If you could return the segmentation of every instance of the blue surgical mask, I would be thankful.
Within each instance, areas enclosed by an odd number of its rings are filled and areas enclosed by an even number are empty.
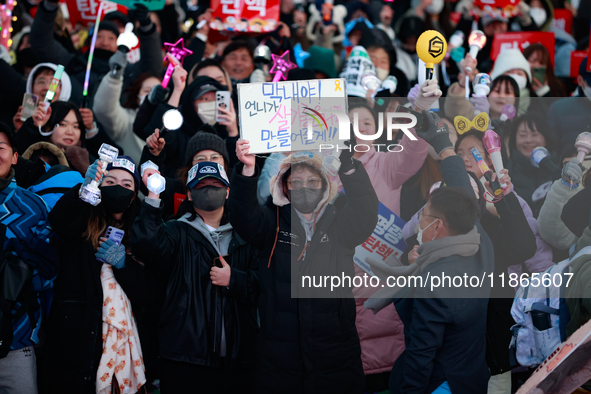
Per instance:
[[[440,219],[436,219],[428,225],[425,229],[421,229],[420,224],[419,225],[419,230],[417,234],[417,240],[419,245],[422,245],[423,243],[422,239],[423,237],[423,232],[438,220]],[[435,239],[436,235],[435,235],[432,240]]]

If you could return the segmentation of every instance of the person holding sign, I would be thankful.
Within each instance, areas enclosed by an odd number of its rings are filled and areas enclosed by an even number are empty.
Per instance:
[[[257,182],[260,171],[255,164],[255,156],[249,154],[249,141],[238,140],[236,153],[241,163],[235,167],[232,177],[229,204],[231,224],[243,239],[261,250],[258,275],[261,292],[259,307],[261,326],[258,345],[259,360],[256,378],[257,392],[303,393],[361,393],[365,385],[359,340],[355,324],[355,302],[352,297],[350,283],[334,288],[313,288],[302,283],[306,277],[331,273],[335,275],[354,276],[353,257],[355,247],[365,241],[375,228],[379,202],[366,171],[360,162],[352,158],[352,152],[342,151],[339,175],[347,194],[341,195],[331,204],[337,188],[323,171],[321,155],[306,151],[293,153],[282,162],[279,172],[272,182],[272,197],[265,206],[260,206],[257,199]]]

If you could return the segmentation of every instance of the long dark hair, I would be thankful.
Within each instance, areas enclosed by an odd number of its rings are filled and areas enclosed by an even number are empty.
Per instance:
[[[539,114],[534,112],[529,112],[517,118],[512,122],[509,137],[509,142],[508,144],[510,155],[516,150],[516,137],[517,131],[521,124],[526,123],[529,129],[533,131],[538,131],[545,138],[546,144],[545,148],[550,152],[555,151],[557,144],[556,136],[551,126],[545,118]]]
[[[124,230],[125,232],[122,244],[127,245],[130,238],[132,226],[141,209],[141,203],[138,198],[136,193],[136,197],[129,207],[124,211],[121,221],[115,220],[110,212],[107,212],[103,204],[99,204],[96,208],[92,210],[84,233],[82,234],[84,238],[92,243],[96,250],[99,246],[100,237],[104,236],[106,231],[109,226],[115,227]]]
[[[54,127],[58,124],[68,115],[70,111],[74,111],[80,130],[80,146],[85,147],[85,137],[86,131],[83,120],[78,107],[73,104],[69,102],[61,101],[56,101],[51,104],[51,108],[52,112],[48,121],[44,127],[45,131],[48,132],[54,129]],[[50,137],[46,137],[46,141],[50,141]]]
[[[544,64],[546,68],[546,78],[552,97],[567,97],[565,86],[558,79],[554,74],[553,68],[550,56],[548,51],[546,47],[540,43],[536,43],[531,45],[524,49],[523,54],[525,58],[529,60],[530,57],[536,53],[538,53],[540,57],[540,63]]]

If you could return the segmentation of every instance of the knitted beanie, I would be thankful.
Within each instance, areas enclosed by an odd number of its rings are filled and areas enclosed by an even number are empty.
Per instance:
[[[226,165],[229,164],[229,155],[226,146],[226,142],[218,136],[209,132],[199,131],[189,141],[187,145],[186,156],[186,160],[190,166],[191,165],[193,157],[199,152],[203,150],[212,150],[222,155]]]
[[[139,171],[137,166],[135,162],[131,157],[127,156],[119,156],[113,162],[108,164],[106,170],[110,171],[114,169],[120,169],[125,171],[132,175],[135,184],[134,186],[136,193],[140,185],[141,179]]]
[[[119,31],[115,24],[112,22],[108,21],[104,21],[100,23],[99,27],[99,31],[104,30],[111,31],[117,38],[119,35]]]
[[[517,69],[523,70],[527,75],[529,81],[532,81],[531,71],[531,67],[529,63],[520,50],[516,49],[507,49],[500,52],[495,62],[492,72],[490,73],[491,79],[495,80],[494,79],[510,70]]]

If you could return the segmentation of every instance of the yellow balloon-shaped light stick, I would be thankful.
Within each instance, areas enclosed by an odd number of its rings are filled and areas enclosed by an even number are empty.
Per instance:
[[[422,61],[426,63],[427,75],[427,79],[431,79],[433,74],[433,69],[435,64],[441,62],[444,58],[447,51],[447,43],[443,35],[437,31],[433,30],[429,30],[422,33],[418,39],[416,45],[416,50],[419,57]]]

